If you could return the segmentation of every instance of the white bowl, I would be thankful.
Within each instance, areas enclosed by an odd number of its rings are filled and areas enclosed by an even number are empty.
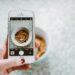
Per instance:
[[[46,51],[39,59],[34,62],[34,64],[39,64],[48,56],[49,52],[49,41],[48,36],[46,32],[47,31],[45,31],[41,28],[36,27],[35,31],[35,35],[38,35],[44,38],[46,42]]]
[[[14,29],[11,35],[11,38],[14,44],[18,46],[26,46],[31,42],[32,38],[32,32],[27,29],[28,28],[22,27],[18,27]],[[23,43],[19,43],[15,38],[15,34],[20,30],[22,29],[26,29],[28,31],[29,35],[29,37],[27,41]]]

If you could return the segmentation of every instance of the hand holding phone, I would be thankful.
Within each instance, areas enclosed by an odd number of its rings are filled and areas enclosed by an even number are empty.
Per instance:
[[[32,11],[12,11],[9,13],[8,20],[8,57],[11,58],[16,58],[23,57],[25,59],[25,63],[30,64],[28,63],[33,63],[35,61],[34,50],[35,46],[34,48],[34,36],[35,38],[34,29],[34,15]]]

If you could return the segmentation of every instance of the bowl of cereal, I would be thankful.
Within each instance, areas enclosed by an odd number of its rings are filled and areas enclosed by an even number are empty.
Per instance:
[[[11,35],[11,38],[14,44],[18,46],[25,46],[29,44],[31,42],[32,38],[32,32],[30,31],[25,27],[18,27],[14,29]]]
[[[41,28],[36,27],[35,32],[35,55],[37,60],[36,60],[34,64],[38,64],[42,62],[47,56],[49,53],[49,41],[48,36],[46,32],[46,31]],[[37,45],[36,43],[37,41]]]

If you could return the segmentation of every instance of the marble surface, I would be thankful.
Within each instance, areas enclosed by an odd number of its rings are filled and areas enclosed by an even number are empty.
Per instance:
[[[18,71],[14,72],[14,74],[12,72],[12,75],[16,75],[16,74],[21,75],[74,75],[75,73],[75,34],[74,36],[75,32],[75,0],[0,0],[0,48],[2,47],[2,43],[5,41],[7,33],[7,29],[8,21],[7,23],[8,15],[8,11],[12,9],[18,9],[33,10],[35,13],[35,22],[36,26],[37,26],[45,30],[49,37],[50,52],[48,56],[48,60],[46,60],[40,67],[40,63],[39,65],[34,65],[33,69],[29,71]]]

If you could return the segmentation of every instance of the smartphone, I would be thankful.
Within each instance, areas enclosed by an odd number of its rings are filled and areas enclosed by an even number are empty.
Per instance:
[[[35,42],[34,44],[35,37],[34,30],[34,13],[31,11],[23,11],[25,10],[21,11],[15,11],[17,10],[13,11],[10,11],[8,15],[8,58],[16,58],[23,57],[25,60],[25,64],[29,64],[34,62],[35,60],[35,55],[34,50],[35,46],[34,48],[35,44],[34,46]]]

